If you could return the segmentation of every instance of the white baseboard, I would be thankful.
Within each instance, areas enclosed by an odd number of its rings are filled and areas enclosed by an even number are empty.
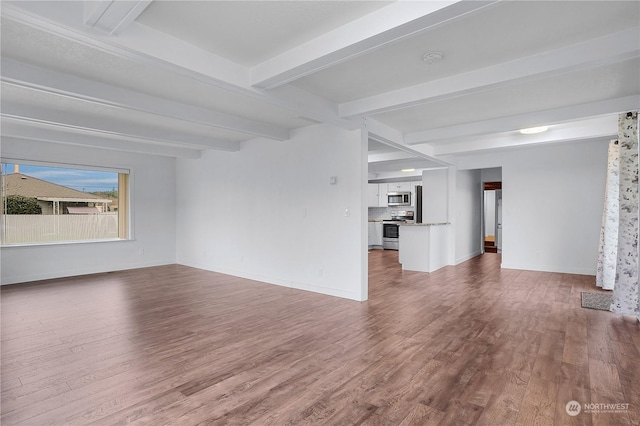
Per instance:
[[[29,273],[13,276],[1,276],[0,285],[10,285],[45,280],[61,278],[94,274],[134,269],[175,264],[175,259],[170,260],[162,261],[136,262],[131,264],[114,266],[110,265],[98,268],[83,268],[62,270],[51,272],[33,274]]]
[[[357,301],[362,301],[355,293],[346,291],[339,289],[294,281],[281,278],[252,273],[253,272],[243,271],[233,269],[219,265],[212,265],[195,262],[187,261],[180,259],[176,263],[183,265],[196,268],[219,273],[252,280],[268,284],[275,285],[306,291]]]
[[[527,270],[544,272],[561,273],[581,275],[595,275],[595,268],[589,268],[561,265],[541,265],[537,264],[515,263],[508,263],[503,262],[501,268],[508,269]]]
[[[481,254],[481,250],[478,250],[470,254],[457,258],[456,257],[455,265],[457,265],[461,263],[471,259]]]

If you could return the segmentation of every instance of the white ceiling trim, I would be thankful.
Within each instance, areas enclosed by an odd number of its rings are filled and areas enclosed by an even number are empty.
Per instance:
[[[97,0],[89,1],[84,0],[84,14],[85,25],[105,32],[110,35],[116,35],[130,25],[146,8],[153,0],[121,1],[104,0],[96,1]]]
[[[473,71],[353,101],[340,104],[339,109],[341,118],[353,118],[406,108],[422,104],[475,93],[491,89],[580,70],[619,62],[640,56],[638,45],[640,31],[637,27],[566,47],[518,59]]]
[[[328,104],[324,99],[309,93],[303,96],[299,88],[296,96],[288,96],[289,91],[273,93],[250,87],[250,69],[141,24],[134,22],[118,37],[109,37],[100,33],[87,33],[87,29],[73,20],[72,8],[80,2],[49,3],[33,2],[21,2],[20,7],[4,3],[0,11],[4,17],[29,26],[108,53],[117,57],[126,59],[135,63],[150,66],[176,73],[239,95],[288,110],[294,114],[314,121],[330,123],[345,128],[354,129],[353,122],[339,118],[337,104]],[[47,18],[40,15],[48,12]]]
[[[3,59],[1,81],[23,87],[30,88],[122,109],[135,110],[201,124],[217,128],[223,128],[254,136],[259,136],[277,140],[286,140],[289,136],[289,130],[285,128],[271,124],[254,121],[148,95],[42,68],[33,66],[9,59]]]
[[[153,127],[131,123],[115,122],[105,123],[104,118],[83,116],[69,114],[64,111],[54,110],[33,106],[26,106],[3,102],[1,116],[27,122],[54,125],[58,127],[84,131],[93,131],[126,138],[144,139],[153,142],[159,142],[179,146],[198,147],[204,149],[214,149],[228,151],[237,151],[241,148],[239,142],[210,138],[203,136],[190,134],[170,129],[158,129]]]
[[[402,160],[411,159],[415,158],[414,155],[404,152],[400,151],[377,153],[375,151],[368,154],[368,163],[383,162],[397,160]]]
[[[440,156],[476,153],[480,151],[513,149],[527,147],[531,147],[545,144],[616,137],[617,133],[617,114],[552,126],[546,132],[532,135],[523,135],[516,131],[506,132],[499,134],[487,135],[463,138],[459,140],[432,146],[434,155]]]
[[[283,53],[252,68],[252,85],[264,89],[272,89],[313,73],[400,40],[410,37],[438,25],[480,10],[497,2],[493,1],[440,1],[436,2],[418,1],[398,1],[392,4]]]
[[[441,165],[449,165],[449,163],[434,157],[432,147],[425,145],[410,147],[405,144],[403,136],[401,132],[386,125],[370,118],[363,119],[362,130],[367,132],[368,139],[372,139],[378,142],[382,143],[398,150],[412,155],[416,157],[428,160]]]
[[[505,132],[525,128],[577,120],[609,114],[640,109],[640,96],[631,96],[547,110],[470,123],[433,129],[405,134],[404,140],[407,145],[426,143],[430,143],[470,136]]]
[[[31,123],[25,123],[7,118],[2,118],[2,141],[10,139],[31,140],[68,145],[91,147],[110,150],[181,158],[196,159],[201,157],[201,150],[192,148],[185,148],[173,146],[165,146],[158,144],[151,144],[144,141],[134,140],[132,138],[124,139],[120,137],[110,137],[102,134],[89,132],[75,132],[68,129],[56,128],[55,126],[39,125],[35,126]]]

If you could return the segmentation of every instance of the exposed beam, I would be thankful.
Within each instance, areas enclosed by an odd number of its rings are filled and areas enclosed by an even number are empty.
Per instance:
[[[105,32],[110,35],[117,35],[131,24],[146,8],[152,0],[121,1],[103,0],[95,1],[97,0],[89,1],[84,0],[84,22],[87,26],[98,29]]]
[[[498,134],[468,137],[441,143],[432,144],[434,155],[440,156],[453,155],[464,155],[483,151],[502,150],[536,146],[545,144],[593,139],[611,138],[617,136],[617,114],[551,126],[547,132],[531,135],[523,135],[515,131]]]
[[[211,83],[230,90],[249,85],[249,70],[233,62],[136,22],[132,22],[127,29],[116,37],[112,37],[84,25],[77,19],[77,15],[84,13],[83,2],[68,1],[66,2],[20,2],[19,5],[3,2],[0,12],[4,17],[47,33],[87,46],[101,50],[115,56],[146,65],[155,66],[174,72],[181,72],[186,75],[190,72],[194,77],[199,74],[206,75]]]
[[[252,69],[252,86],[264,89],[272,89],[328,67],[348,60],[386,45],[415,35],[438,25],[479,10],[496,2],[492,1],[440,1],[436,2],[420,1],[398,1],[325,34],[262,63]]]
[[[218,128],[222,128],[250,135],[264,137],[277,140],[287,140],[290,132],[286,128],[213,111],[140,93],[117,87],[30,65],[9,59],[3,59],[1,80],[7,83],[101,104],[117,108],[133,110],[174,118]]]
[[[401,151],[386,152],[382,153],[376,153],[375,151],[368,154],[368,162],[370,163],[383,162],[409,159],[416,157],[412,154]]]
[[[14,4],[4,4],[0,10],[2,16],[17,22],[89,47],[95,48],[113,55],[136,63],[161,69],[214,86],[232,93],[284,109],[314,121],[330,123],[340,127],[351,129],[357,128],[353,121],[338,118],[338,106],[310,93],[304,96],[291,96],[289,90],[269,92],[251,87],[250,69],[144,25],[134,22],[123,32],[116,37],[110,37],[86,27],[74,20],[81,2],[21,2],[19,7]]]
[[[123,122],[118,120],[110,120],[104,117],[92,117],[75,114],[69,114],[64,111],[32,106],[19,105],[8,102],[3,102],[0,114],[4,117],[11,118],[25,122],[55,125],[59,127],[83,131],[95,131],[124,138],[146,139],[150,142],[158,142],[191,148],[196,147],[229,151],[238,151],[240,146],[237,141],[219,140],[199,135],[190,134],[169,129],[161,129],[149,126]]]
[[[406,108],[422,104],[480,92],[510,85],[558,75],[583,69],[615,63],[640,56],[640,48],[638,44],[640,31],[637,27],[613,34],[547,52],[537,54],[472,71],[361,99],[340,104],[339,109],[341,118],[354,118]]]
[[[640,95],[624,97],[576,105],[529,113],[476,122],[468,123],[405,134],[405,141],[408,145],[433,142],[450,139],[455,139],[470,136],[497,133],[531,127],[578,120],[586,118],[632,110],[640,109]]]
[[[2,118],[2,140],[10,139],[33,140],[68,145],[83,146],[111,150],[162,156],[195,159],[200,157],[201,151],[197,149],[153,144],[142,141],[131,139],[116,138],[91,132],[74,132],[52,126],[40,125],[36,126],[8,118]]]
[[[401,132],[386,125],[370,118],[363,119],[362,129],[368,133],[368,137],[376,141],[387,145],[399,151],[407,153],[416,157],[428,160],[441,165],[449,165],[449,163],[434,157],[432,153],[433,151],[432,147],[425,145],[410,147],[405,144],[403,136]]]
[[[368,172],[378,175],[375,177],[380,179],[382,173],[389,173],[399,177],[404,177],[408,178],[422,175],[421,170],[430,169],[439,169],[445,167],[441,162],[435,162],[415,157],[410,159],[383,161],[385,162],[368,162]],[[403,169],[414,169],[416,170],[402,172]]]

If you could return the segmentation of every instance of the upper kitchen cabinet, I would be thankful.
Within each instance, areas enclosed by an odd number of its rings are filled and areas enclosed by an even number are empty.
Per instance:
[[[379,188],[379,192],[378,207],[388,207],[387,200],[388,202],[387,195],[388,189],[388,185],[385,183],[380,183],[382,184],[378,184]]]
[[[388,192],[408,192],[412,190],[411,186],[411,182],[395,182],[393,183],[389,183],[387,184],[388,188]]]
[[[386,183],[378,184],[372,183],[368,183],[368,207],[387,207],[387,197],[388,187]]]
[[[380,192],[379,189],[379,184],[368,183],[368,207],[378,207],[379,205],[379,196]]]

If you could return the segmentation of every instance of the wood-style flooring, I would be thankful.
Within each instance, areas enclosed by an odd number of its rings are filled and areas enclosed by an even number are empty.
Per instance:
[[[370,253],[370,300],[362,303],[270,285],[178,265],[174,265],[8,286],[1,288],[1,425],[227,425],[571,425],[640,425],[640,325],[635,318],[580,307],[580,291],[595,291],[594,277],[500,269],[500,254],[486,254],[454,267],[447,267],[430,274],[400,271],[396,252],[375,250]],[[564,407],[572,399],[582,404],[629,404],[612,413],[583,412],[570,417]]]

